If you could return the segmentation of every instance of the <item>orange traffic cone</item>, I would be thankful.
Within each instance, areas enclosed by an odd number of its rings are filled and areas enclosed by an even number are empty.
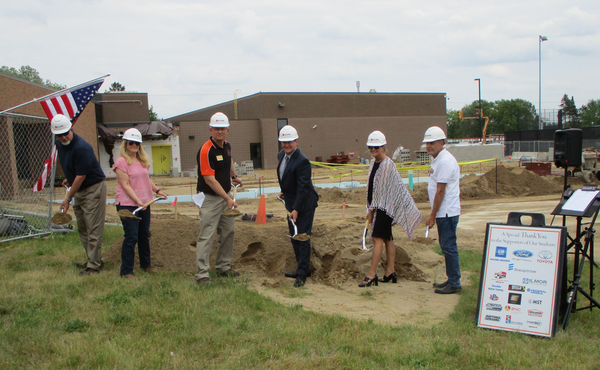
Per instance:
[[[265,201],[265,197],[264,193],[261,197],[259,204],[259,208],[258,210],[256,219],[255,224],[267,224],[266,213]]]

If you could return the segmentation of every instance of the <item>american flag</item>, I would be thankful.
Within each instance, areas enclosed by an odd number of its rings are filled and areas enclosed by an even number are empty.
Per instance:
[[[50,122],[56,114],[62,114],[70,118],[72,123],[74,124],[79,116],[83,111],[87,104],[103,84],[105,76],[100,78],[96,79],[69,89],[65,89],[44,98],[41,104]]]
[[[53,145],[50,158],[44,162],[44,167],[39,179],[34,185],[32,191],[37,192],[43,190],[46,182],[51,172],[52,167],[56,159],[57,153],[56,147]]]
[[[62,114],[70,118],[73,125],[79,116],[83,111],[85,107],[98,90],[103,83],[106,76],[104,76],[77,86],[59,91],[53,94],[40,98],[42,106],[50,122],[56,114]],[[34,185],[32,191],[37,192],[43,190],[49,176],[56,160],[56,147],[53,146],[50,158],[45,160],[43,170],[38,180]]]

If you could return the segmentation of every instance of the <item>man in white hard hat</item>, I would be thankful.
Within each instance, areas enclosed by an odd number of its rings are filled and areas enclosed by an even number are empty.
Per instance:
[[[61,205],[61,211],[67,212],[71,202],[74,198],[73,208],[77,221],[77,226],[80,238],[87,255],[87,262],[76,266],[85,269],[80,272],[81,275],[88,275],[97,274],[102,266],[101,251],[105,218],[107,188],[104,174],[91,145],[82,138],[73,132],[70,119],[62,114],[56,114],[51,121],[51,130],[56,138],[56,145],[59,161],[64,172],[66,178],[63,184],[71,187]]]
[[[461,277],[456,232],[460,214],[460,190],[459,186],[460,174],[460,168],[454,156],[444,147],[446,136],[441,127],[432,126],[425,133],[423,141],[426,145],[427,152],[433,157],[429,171],[428,193],[432,211],[425,224],[431,228],[437,225],[440,245],[445,257],[447,280],[442,283],[434,283],[435,293],[442,294],[453,294],[461,291]]]
[[[286,125],[280,130],[279,139],[283,148],[278,154],[278,165],[277,170],[280,187],[282,192],[280,196],[285,202],[285,206],[296,225],[298,233],[310,235],[318,199],[318,195],[312,183],[311,176],[311,165],[308,159],[298,148],[298,133],[292,126]],[[298,265],[296,272],[285,272],[286,277],[295,278],[294,287],[300,287],[305,284],[307,276],[310,276],[310,258],[311,248],[310,239],[305,241],[291,239]],[[295,233],[292,225],[288,221],[290,234]]]
[[[200,228],[196,246],[196,265],[197,269],[196,280],[198,284],[210,284],[209,269],[209,258],[213,243],[215,232],[219,231],[219,248],[217,252],[215,267],[219,276],[232,277],[239,276],[239,273],[231,268],[231,263],[234,240],[235,217],[222,216],[223,211],[237,207],[237,203],[228,196],[232,182],[239,185],[243,185],[242,180],[238,177],[232,164],[231,151],[231,146],[225,139],[229,132],[229,121],[227,115],[217,111],[210,119],[209,129],[212,136],[200,149],[197,154],[198,174],[197,192],[204,192],[205,198],[200,209]]]

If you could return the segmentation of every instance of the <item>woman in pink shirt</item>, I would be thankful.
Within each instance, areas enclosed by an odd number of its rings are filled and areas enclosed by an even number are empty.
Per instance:
[[[143,207],[147,203],[152,200],[155,192],[158,196],[167,196],[149,178],[148,169],[150,165],[148,157],[141,145],[142,141],[142,135],[137,129],[133,128],[127,130],[124,134],[119,157],[113,167],[118,179],[115,201],[117,211],[124,209],[132,212],[139,207]],[[120,275],[125,278],[136,279],[133,270],[135,255],[135,247],[137,243],[140,263],[140,267],[147,273],[154,273],[151,263],[149,235],[150,237],[150,222],[151,214],[149,206],[135,213],[141,220],[130,218],[121,218],[124,231],[124,238],[121,255],[122,263],[120,270]]]

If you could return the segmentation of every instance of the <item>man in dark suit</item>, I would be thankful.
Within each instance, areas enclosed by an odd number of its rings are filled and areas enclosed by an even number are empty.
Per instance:
[[[298,234],[311,234],[313,221],[318,199],[318,195],[313,186],[311,179],[311,165],[308,159],[298,148],[298,133],[292,126],[286,125],[280,130],[279,139],[282,145],[282,149],[278,154],[278,165],[277,170],[280,187],[282,192],[280,196],[285,202],[286,209],[290,212],[290,216],[297,226]],[[310,258],[311,248],[310,239],[303,241],[291,239],[298,265],[297,271],[284,273],[286,277],[296,278],[294,287],[302,287],[306,281],[306,277],[310,275]],[[290,232],[293,236],[294,230],[292,224],[288,222]]]

